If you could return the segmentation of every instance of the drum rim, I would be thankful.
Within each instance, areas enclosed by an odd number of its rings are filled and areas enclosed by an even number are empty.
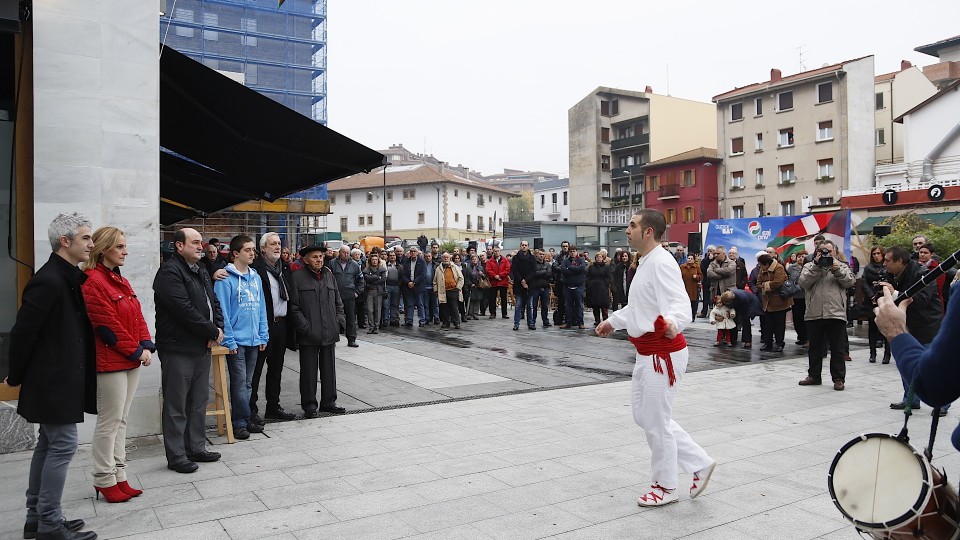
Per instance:
[[[858,527],[866,529],[881,530],[895,529],[918,518],[932,495],[933,490],[932,465],[913,446],[894,435],[883,433],[865,433],[847,442],[836,454],[831,464],[828,474],[828,487],[831,498],[844,517]],[[919,497],[909,511],[899,517],[887,522],[868,522],[857,519],[852,516],[840,505],[834,488],[833,479],[834,472],[839,460],[846,450],[853,446],[870,438],[881,438],[895,440],[905,446],[913,453],[916,460],[920,464],[924,482]]]

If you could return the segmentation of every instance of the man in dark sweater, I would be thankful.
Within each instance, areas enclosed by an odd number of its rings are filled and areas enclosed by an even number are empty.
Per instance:
[[[510,276],[513,283],[513,290],[515,299],[514,330],[518,330],[524,310],[527,312],[527,322],[529,329],[535,329],[535,314],[528,311],[530,296],[530,285],[529,280],[537,262],[529,247],[528,241],[523,240],[520,244],[520,251],[512,258]]]

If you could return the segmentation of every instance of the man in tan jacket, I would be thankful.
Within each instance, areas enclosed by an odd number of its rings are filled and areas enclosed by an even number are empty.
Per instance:
[[[462,290],[464,279],[461,269],[453,264],[449,253],[444,252],[441,256],[441,263],[437,268],[434,275],[434,290],[438,298],[442,329],[449,329],[451,322],[456,330],[460,328],[459,302],[462,301]]]

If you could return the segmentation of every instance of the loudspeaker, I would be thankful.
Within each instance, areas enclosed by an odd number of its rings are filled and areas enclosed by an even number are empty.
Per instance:
[[[702,253],[702,234],[699,232],[690,232],[688,234],[687,253],[692,254],[698,254]]]
[[[890,225],[875,225],[872,231],[873,235],[879,238],[882,238],[890,234],[891,234],[892,230]]]
[[[538,238],[534,238],[533,241],[533,245],[534,249],[539,249],[543,250],[544,242],[542,237]]]

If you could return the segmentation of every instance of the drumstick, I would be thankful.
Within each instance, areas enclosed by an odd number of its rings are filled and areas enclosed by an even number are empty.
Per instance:
[[[900,292],[894,300],[895,304],[898,304],[905,299],[911,297],[921,290],[926,286],[937,279],[948,270],[957,265],[960,260],[960,249],[948,257],[940,262],[938,266],[924,275],[909,287],[905,290]]]

